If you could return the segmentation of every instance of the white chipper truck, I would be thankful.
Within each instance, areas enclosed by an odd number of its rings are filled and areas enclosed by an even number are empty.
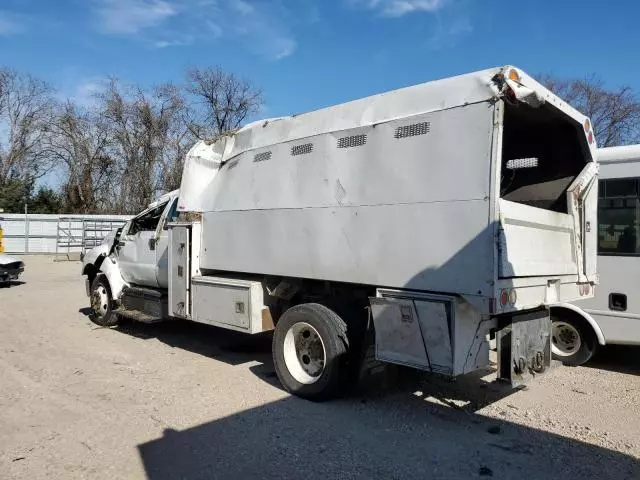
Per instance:
[[[324,399],[338,392],[372,344],[376,359],[455,377],[489,365],[489,339],[495,334],[498,358],[497,376],[518,385],[551,365],[549,305],[590,297],[596,282],[596,235],[597,169],[593,131],[588,119],[520,70],[506,66],[422,84],[295,116],[254,122],[213,142],[198,142],[187,155],[180,190],[163,196],[83,258],[94,323],[113,327],[122,316],[145,322],[182,319],[253,334],[273,330],[273,359],[277,376],[286,390],[308,399]]]

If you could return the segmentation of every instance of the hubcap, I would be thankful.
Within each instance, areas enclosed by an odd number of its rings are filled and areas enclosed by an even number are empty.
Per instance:
[[[320,336],[315,328],[309,324],[304,322],[300,322],[291,326],[286,333],[284,341],[284,358],[286,366],[289,372],[295,380],[303,384],[311,384],[316,382],[321,376],[324,370],[326,361],[326,355],[324,345]]]
[[[574,354],[580,350],[581,344],[581,338],[579,332],[575,327],[568,323],[560,321],[554,321],[552,327],[552,350],[554,354],[562,357],[566,357]]]
[[[93,291],[91,297],[91,307],[93,311],[97,316],[101,317],[106,315],[108,309],[109,299],[108,294],[106,288],[102,285],[97,285]]]

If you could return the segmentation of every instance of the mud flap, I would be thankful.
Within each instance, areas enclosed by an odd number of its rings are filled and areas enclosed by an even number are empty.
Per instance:
[[[509,382],[515,387],[525,384],[538,374],[544,373],[551,365],[551,325],[550,314],[548,308],[501,318],[500,324],[503,326],[498,330],[496,338],[498,359],[498,379]]]

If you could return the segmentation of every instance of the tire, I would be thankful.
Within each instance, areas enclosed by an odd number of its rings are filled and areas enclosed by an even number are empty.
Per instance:
[[[294,306],[287,310],[278,321],[275,328],[272,345],[273,360],[277,376],[286,391],[300,397],[315,401],[322,401],[337,396],[347,376],[348,371],[346,367],[349,347],[346,324],[335,312],[320,304],[307,303]]]
[[[596,336],[592,328],[588,322],[578,315],[568,312],[555,312],[551,314],[552,328],[552,355],[554,360],[561,361],[563,364],[577,366],[582,365],[590,360],[595,353],[598,344]]]
[[[119,322],[119,316],[113,312],[113,307],[114,303],[109,283],[105,275],[97,275],[93,281],[91,287],[91,312],[89,316],[90,320],[96,324],[103,327],[111,327],[116,326]]]

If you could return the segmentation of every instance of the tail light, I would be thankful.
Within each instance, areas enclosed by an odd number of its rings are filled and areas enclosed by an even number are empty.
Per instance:
[[[591,144],[594,142],[594,136],[591,123],[589,119],[585,119],[585,120],[583,125],[585,133],[587,134],[588,143]]]
[[[517,301],[517,291],[514,289],[505,289],[501,291],[500,300],[500,306],[505,307],[508,305],[514,306]]]
[[[502,290],[500,298],[500,303],[502,307],[505,307],[507,304],[509,299],[509,295],[507,290]]]

